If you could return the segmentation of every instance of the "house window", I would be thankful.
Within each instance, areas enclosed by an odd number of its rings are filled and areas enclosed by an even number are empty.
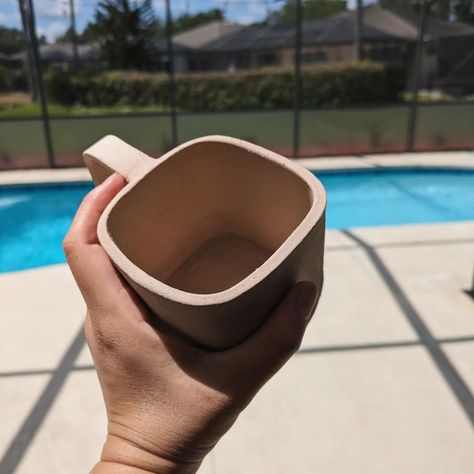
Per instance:
[[[257,57],[257,63],[258,67],[268,66],[275,65],[278,63],[277,59],[277,55],[274,53],[262,53],[264,54],[259,54]]]
[[[313,64],[317,63],[326,62],[327,60],[327,54],[321,51],[317,51],[315,52],[310,52],[302,53],[301,59],[303,64]]]

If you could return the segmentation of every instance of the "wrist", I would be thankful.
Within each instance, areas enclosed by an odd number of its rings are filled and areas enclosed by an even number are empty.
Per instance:
[[[128,440],[109,434],[103,449],[100,462],[92,469],[91,474],[192,474],[197,472],[202,460],[190,462],[183,462],[170,459],[165,456],[161,455],[153,450],[142,447]]]

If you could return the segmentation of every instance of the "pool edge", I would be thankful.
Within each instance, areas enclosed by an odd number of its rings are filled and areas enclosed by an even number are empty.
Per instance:
[[[313,171],[364,170],[382,168],[451,168],[469,170],[474,170],[474,150],[444,152],[403,153],[376,155],[369,155],[308,158],[292,159],[298,164]],[[0,171],[0,186],[11,185],[44,184],[88,182],[92,180],[86,167],[79,168],[41,169],[18,170]]]

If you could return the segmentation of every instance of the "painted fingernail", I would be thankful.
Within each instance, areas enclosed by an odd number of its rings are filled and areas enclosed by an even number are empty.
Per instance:
[[[306,319],[310,318],[310,311],[312,310],[317,294],[316,288],[314,284],[310,282],[304,282],[299,285],[298,292],[296,296],[295,306],[296,311],[300,317]]]

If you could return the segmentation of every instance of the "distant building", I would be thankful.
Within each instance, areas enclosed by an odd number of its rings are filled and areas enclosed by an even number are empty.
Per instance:
[[[17,64],[21,64],[21,60],[14,58],[14,55],[7,54],[0,52],[0,64],[1,66],[10,67],[14,67],[19,65]]]
[[[438,88],[454,94],[462,93],[474,94],[474,32],[469,31],[441,38],[439,42],[438,50],[437,77],[434,86]]]
[[[294,59],[294,27],[281,25],[255,25],[243,26],[219,21],[215,21],[173,36],[176,53],[175,65],[177,71],[195,71],[246,70],[270,66],[279,67],[291,67]],[[363,9],[363,24],[361,33],[363,58],[376,61],[404,63],[408,66],[408,83],[412,78],[417,35],[416,16],[406,12],[397,12],[382,8],[376,5],[369,5]],[[302,28],[302,64],[334,63],[351,61],[354,57],[354,44],[356,21],[356,12],[352,10],[321,20],[304,22]],[[426,26],[425,39],[421,68],[421,78],[422,86],[433,85],[435,75],[441,72],[440,61],[445,61],[449,56],[449,45],[456,41],[447,39],[464,35],[466,45],[470,42],[470,35],[474,35],[474,27],[462,23],[437,20],[428,18]],[[166,56],[165,42],[157,44],[157,56]],[[442,58],[438,57],[438,45],[443,45]],[[470,47],[472,52],[474,46],[471,41]]]
[[[50,67],[68,69],[74,62],[73,44],[65,41],[64,43],[56,43],[40,45],[39,48],[39,53],[43,66]],[[99,68],[99,50],[97,45],[91,44],[77,45],[78,53],[78,59],[82,67],[93,68]],[[27,57],[26,51],[10,56],[13,59],[26,61]]]
[[[295,27],[285,25],[243,25],[217,20],[174,35],[172,39],[173,44],[175,69],[177,73],[250,70],[265,67],[292,67],[294,59]],[[474,27],[463,23],[427,18],[421,62],[421,87],[436,87],[468,91],[474,87]],[[417,35],[417,16],[411,11],[397,11],[385,9],[377,5],[370,5],[363,8],[361,37],[363,59],[405,64],[408,70],[407,85],[410,85],[413,75]],[[356,12],[351,10],[320,20],[302,22],[302,61],[304,65],[327,63],[347,62],[353,60],[355,51],[354,44],[356,25]],[[73,50],[71,42],[40,45],[40,56],[45,67],[68,68],[73,64]],[[97,44],[78,45],[79,62],[82,68],[100,68],[99,51]],[[156,57],[154,68],[163,71],[169,68],[167,42],[164,37],[154,44]],[[10,64],[14,61],[25,60],[27,55],[23,52],[9,57],[4,55],[0,57],[0,64]]]
[[[222,38],[225,38],[245,28],[245,26],[220,20],[216,20],[180,33],[173,35],[174,64],[176,72],[195,71],[207,71],[219,69],[214,63],[214,53],[206,47]],[[167,69],[168,60],[167,53],[167,43],[165,38],[161,38],[155,45],[157,53],[159,69]]]

